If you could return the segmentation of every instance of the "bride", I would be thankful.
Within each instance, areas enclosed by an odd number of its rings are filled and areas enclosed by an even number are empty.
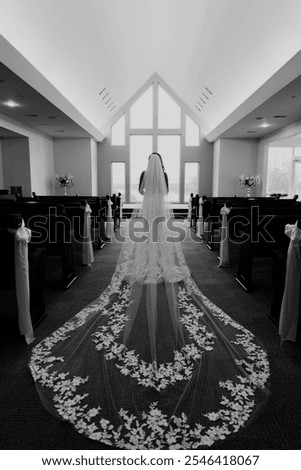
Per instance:
[[[33,349],[30,367],[40,397],[46,409],[59,418],[70,422],[78,432],[92,439],[114,447],[125,449],[183,449],[206,448],[245,427],[263,407],[268,395],[267,386],[269,366],[266,352],[254,335],[232,319],[202,294],[192,278],[181,248],[181,231],[165,201],[168,190],[168,181],[160,154],[152,153],[146,171],[141,175],[139,190],[144,197],[141,207],[127,225],[126,241],[121,248],[120,258],[109,285],[98,298]]]

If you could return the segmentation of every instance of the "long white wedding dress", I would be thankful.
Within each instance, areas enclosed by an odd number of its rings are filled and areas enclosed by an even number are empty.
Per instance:
[[[120,258],[110,284],[97,299],[33,349],[30,366],[40,397],[46,409],[59,418],[70,422],[78,432],[92,439],[114,447],[125,449],[189,449],[210,447],[217,441],[222,440],[246,426],[265,404],[268,394],[269,365],[266,352],[254,335],[232,319],[202,294],[192,278],[181,248],[181,233],[176,228],[172,214],[165,203],[167,189],[160,158],[152,153],[143,179],[144,197],[142,207],[130,222],[126,242],[122,246]]]

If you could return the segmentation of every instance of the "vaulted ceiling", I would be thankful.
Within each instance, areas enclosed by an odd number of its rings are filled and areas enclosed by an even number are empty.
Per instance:
[[[0,62],[34,90],[44,99],[42,108],[47,110],[39,129],[53,136],[55,123],[50,123],[49,115],[57,108],[61,121],[61,128],[75,134],[89,135],[100,141],[105,137],[108,124],[114,120],[124,105],[153,74],[157,73],[191,110],[193,116],[201,126],[204,135],[211,141],[221,137],[259,137],[271,131],[271,127],[255,127],[257,118],[272,110],[273,130],[287,124],[274,116],[292,114],[294,120],[301,120],[301,82],[296,80],[301,73],[301,0],[182,0],[0,0]],[[277,105],[278,92],[284,100],[284,89],[295,81],[299,88],[294,87],[294,103],[287,94],[288,102]],[[38,114],[33,108],[27,111],[25,106],[21,115]],[[5,110],[0,102],[0,113],[5,114]],[[22,107],[22,92],[19,97]]]

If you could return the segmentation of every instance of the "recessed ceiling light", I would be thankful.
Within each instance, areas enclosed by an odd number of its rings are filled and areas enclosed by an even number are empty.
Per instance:
[[[296,98],[297,96],[296,95],[292,95],[291,98],[292,99]]]
[[[261,120],[265,118],[260,116],[255,118],[257,119],[255,120]]]
[[[38,115],[36,114],[27,114],[24,116],[29,117],[38,117]]]
[[[284,115],[276,115],[272,117],[276,118],[285,118],[288,116]]]
[[[55,132],[63,133],[65,131],[63,130],[55,130]]]
[[[21,105],[12,100],[9,100],[3,103],[3,104],[9,107],[17,107]]]
[[[264,123],[260,125],[260,127],[265,128],[269,127],[271,125],[267,123]]]
[[[56,119],[56,116],[48,116],[48,119]]]
[[[0,79],[0,83],[4,83],[4,80],[2,79]]]

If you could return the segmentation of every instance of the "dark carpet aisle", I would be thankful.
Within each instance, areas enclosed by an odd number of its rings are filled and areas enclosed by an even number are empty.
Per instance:
[[[270,268],[268,259],[257,260],[254,267],[255,290],[251,293],[247,293],[235,282],[235,266],[222,269],[218,268],[217,252],[210,252],[201,241],[192,234],[183,243],[186,259],[195,280],[205,295],[232,317],[260,338],[268,351],[271,369],[271,394],[263,413],[243,431],[229,439],[212,447],[212,449],[301,449],[301,346],[291,343],[285,343],[281,348],[276,326],[268,318],[270,307],[271,293],[269,277],[265,274]],[[1,356],[0,369],[0,449],[105,449],[106,446],[79,435],[69,425],[54,418],[43,408],[28,368],[31,346],[27,346],[22,338],[2,335],[0,351]],[[46,274],[45,296],[47,315],[35,331],[36,343],[51,333],[96,298],[109,283],[117,261],[120,247],[117,242],[109,243],[100,251],[95,251],[95,262],[92,268],[80,267],[80,252],[77,252],[78,278],[68,291],[62,291],[57,288],[56,271],[49,264]],[[6,327],[2,323],[1,330]]]

